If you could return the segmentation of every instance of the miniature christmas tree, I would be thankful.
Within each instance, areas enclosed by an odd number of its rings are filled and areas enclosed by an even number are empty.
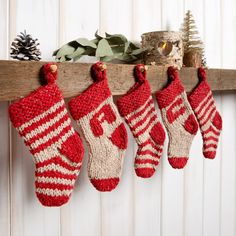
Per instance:
[[[194,18],[191,12],[187,10],[186,16],[185,16],[181,31],[182,31],[182,36],[184,47],[184,65],[187,66],[193,66],[198,67],[202,65],[202,66],[206,66],[206,61],[204,53],[204,45],[199,36],[198,37],[198,33]]]
[[[33,39],[31,35],[27,34],[25,30],[22,34],[22,31],[14,40],[11,45],[11,50],[10,54],[13,59],[24,60],[34,61],[38,61],[42,58],[40,57],[41,53],[40,50],[36,47],[40,44],[36,41],[38,41],[38,39]]]

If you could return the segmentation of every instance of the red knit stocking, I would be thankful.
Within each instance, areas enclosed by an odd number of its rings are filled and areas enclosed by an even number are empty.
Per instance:
[[[210,87],[206,79],[206,73],[203,68],[199,68],[198,73],[199,79],[200,81],[197,87],[189,94],[188,98],[191,105],[197,118],[200,127],[203,140],[203,155],[207,158],[211,159],[215,158],[220,133],[222,129],[222,120],[220,115],[216,108],[215,104]]]
[[[188,160],[190,147],[193,139],[198,129],[198,125],[190,105],[188,102],[186,94],[179,78],[178,72],[172,67],[168,68],[169,83],[167,87],[160,91],[156,93],[157,100],[159,107],[161,110],[162,117],[168,133],[169,138],[168,153],[168,160],[170,164],[173,168],[183,168],[186,164]]]
[[[60,206],[68,201],[73,189],[75,181],[79,173],[82,161],[84,151],[80,137],[74,130],[71,125],[71,121],[68,115],[62,95],[59,89],[55,83],[57,76],[56,66],[51,64],[46,64],[43,69],[48,85],[39,88],[26,97],[21,99],[17,102],[13,103],[9,108],[9,113],[12,123],[24,140],[25,144],[29,147],[30,152],[34,155],[34,160],[36,167],[35,173],[36,177],[35,179],[36,193],[39,200],[44,206]]]
[[[69,105],[71,113],[73,117],[81,128],[88,143],[90,148],[88,167],[88,172],[91,183],[100,191],[110,191],[116,187],[120,178],[122,169],[124,152],[127,147],[127,135],[125,127],[117,110],[113,102],[111,93],[109,89],[106,74],[106,69],[102,63],[98,62],[92,66],[92,75],[95,81],[93,84],[80,95],[70,101]]]
[[[152,99],[150,86],[148,81],[146,78],[146,71],[144,65],[137,65],[135,68],[135,76],[137,81],[131,89],[124,96],[119,99],[117,103],[120,113],[125,119],[131,130],[136,141],[138,145],[138,149],[135,160],[135,170],[137,175],[144,178],[147,178],[152,176],[158,164],[163,150],[163,146],[165,138],[165,133],[163,128],[158,118],[154,105],[153,99]]]

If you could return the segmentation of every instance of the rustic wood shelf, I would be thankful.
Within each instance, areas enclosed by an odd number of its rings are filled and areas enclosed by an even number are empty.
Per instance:
[[[13,100],[24,96],[40,86],[40,69],[45,62],[26,62],[14,61],[0,60],[0,101]],[[87,63],[58,63],[58,69],[59,75],[57,83],[63,92],[65,97],[70,97],[75,96],[80,93],[92,83],[90,76],[90,70],[91,64]],[[107,64],[107,70],[110,88],[111,88],[113,95],[120,95],[125,93],[134,83],[133,72],[134,65],[114,64]],[[236,70],[216,69],[208,69],[207,72],[208,81],[213,91],[225,91],[236,90]],[[153,92],[161,89],[167,83],[166,68],[167,67],[149,66],[148,74],[148,78]],[[182,68],[180,72],[180,77],[185,87],[187,92],[194,88],[198,84],[197,71],[195,68]]]

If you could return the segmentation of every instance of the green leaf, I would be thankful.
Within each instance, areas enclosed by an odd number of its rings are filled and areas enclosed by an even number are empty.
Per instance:
[[[127,39],[124,35],[120,34],[116,34],[112,35],[108,36],[110,37],[106,37],[107,41],[110,43],[108,44],[119,45],[125,45],[125,43],[129,41]]]
[[[95,33],[96,40],[97,39],[99,39],[100,40],[104,38],[99,35],[98,34],[98,29]]]
[[[126,42],[125,44],[125,48],[124,51],[127,52],[128,51],[130,42]]]
[[[129,47],[133,50],[141,48],[139,47],[135,44],[131,42],[130,41]]]
[[[66,54],[65,59],[65,61],[71,61],[72,59],[68,56]]]
[[[96,38],[90,41],[93,42],[95,45],[96,43],[96,47],[99,41],[100,40]]]
[[[76,40],[81,46],[87,47],[91,47],[96,49],[97,47],[97,46],[94,42],[87,40],[89,39],[84,38],[80,38]]]
[[[94,56],[95,56],[96,52],[96,49],[89,47],[88,46],[85,50],[85,53],[84,51],[83,55]]]
[[[143,54],[146,50],[142,48],[138,48],[140,49],[136,49],[131,52],[131,55],[137,56],[135,55]]]
[[[71,41],[66,45],[68,45],[76,49],[78,49],[76,48],[80,46],[78,42],[75,40]]]
[[[60,57],[59,61],[61,62],[68,61],[68,60],[65,56],[61,56],[63,57]]]
[[[58,51],[56,55],[56,59],[57,59],[63,56],[72,54],[75,50],[75,48],[70,46],[67,44],[63,46],[58,50]]]
[[[124,47],[125,49],[124,45],[119,45],[117,46],[111,46],[111,47],[113,54],[123,54],[124,52]]]
[[[81,57],[85,51],[85,49],[81,47],[78,47],[72,54],[68,55],[68,58],[74,59],[76,57],[80,56]]]
[[[106,37],[108,37],[112,36],[112,35],[106,32],[105,33]]]
[[[59,49],[58,49],[54,51],[52,56],[56,56],[57,52],[58,54]]]
[[[125,62],[131,62],[137,60],[137,57],[127,54],[123,54],[122,56],[118,56],[117,59],[118,59]]]
[[[115,56],[104,56],[106,57],[101,57],[100,60],[104,62],[107,62],[111,61],[115,59]]]
[[[96,52],[96,57],[112,56],[113,54],[112,50],[107,40],[105,39],[101,39],[98,44]]]

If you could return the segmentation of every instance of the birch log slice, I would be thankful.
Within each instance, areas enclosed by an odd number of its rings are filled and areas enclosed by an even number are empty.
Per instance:
[[[147,52],[144,57],[144,63],[146,64],[150,64],[154,63],[158,65],[165,66],[174,66],[180,69],[182,67],[183,59],[183,45],[180,32],[168,31],[158,31],[154,32],[150,32],[142,34],[141,39],[142,37],[142,47],[147,48]]]

